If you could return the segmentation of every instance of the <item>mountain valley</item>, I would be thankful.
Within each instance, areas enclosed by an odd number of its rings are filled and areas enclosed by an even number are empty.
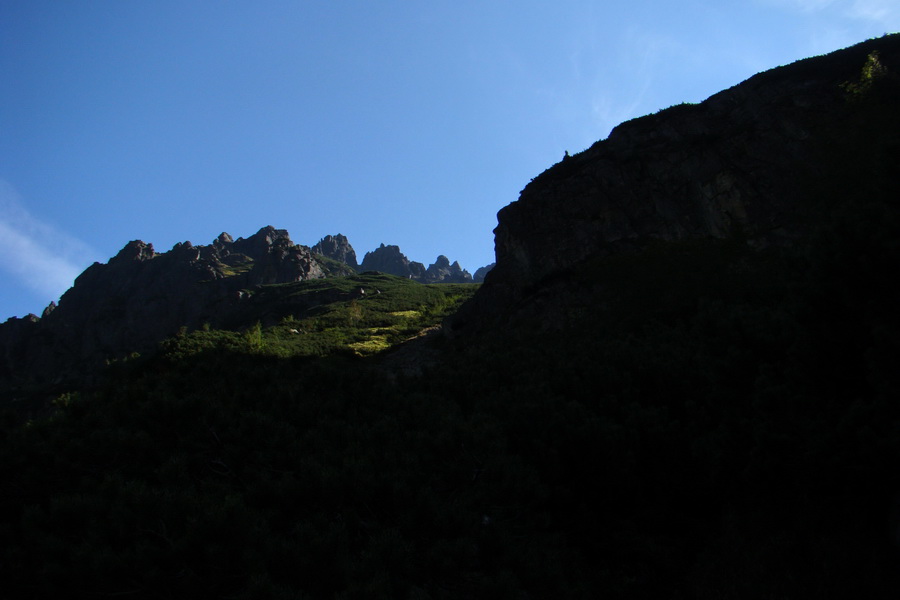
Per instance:
[[[696,105],[679,105],[619,125],[608,138],[546,169],[497,215],[495,264],[480,283],[443,255],[427,268],[386,244],[358,259],[344,235],[327,236],[311,247],[293,244],[286,231],[267,226],[246,240],[223,234],[207,247],[183,243],[161,254],[142,241],[130,242],[106,264],[94,264],[41,318],[11,319],[0,327],[0,525],[4,590],[12,598],[66,597],[74,590],[101,597],[344,598],[895,598],[900,590],[900,294],[890,282],[900,267],[900,38],[897,33],[761,73]]]

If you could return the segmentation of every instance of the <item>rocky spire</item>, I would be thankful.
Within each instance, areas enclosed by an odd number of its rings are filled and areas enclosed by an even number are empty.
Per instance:
[[[425,282],[430,283],[472,283],[473,280],[471,275],[459,265],[458,261],[455,261],[451,264],[448,258],[443,255],[439,255],[434,263],[427,268],[425,278]]]
[[[386,245],[382,243],[376,250],[366,253],[360,268],[363,271],[378,271],[398,276],[419,280],[424,280],[426,270],[423,264],[418,262],[412,262],[401,252],[399,247],[395,245]]]
[[[327,235],[311,248],[311,252],[345,264],[356,270],[359,268],[356,253],[346,237],[340,234],[335,235]]]

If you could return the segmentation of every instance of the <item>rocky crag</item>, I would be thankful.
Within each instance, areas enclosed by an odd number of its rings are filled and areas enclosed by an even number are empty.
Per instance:
[[[489,265],[487,265],[476,270],[473,276],[473,281],[476,283],[482,283],[485,279],[486,275],[494,268],[495,264],[494,262]]]
[[[0,326],[0,390],[17,386],[67,381],[97,372],[106,362],[152,349],[162,340],[183,328],[190,330],[205,326],[229,328],[248,324],[239,321],[247,316],[247,303],[262,286],[353,274],[360,270],[375,270],[410,278],[425,283],[472,282],[470,274],[441,255],[427,270],[421,263],[412,263],[393,245],[368,253],[360,268],[354,250],[344,235],[326,236],[311,248],[292,242],[287,231],[268,226],[247,238],[234,239],[224,232],[207,246],[181,242],[166,252],[157,252],[152,244],[137,240],[130,242],[106,264],[96,263],[84,271],[59,301],[48,306],[41,317],[12,318]]]
[[[126,353],[143,352],[182,327],[195,328],[205,323],[218,323],[258,286],[325,277],[329,272],[307,247],[294,244],[286,231],[269,226],[249,237],[235,240],[225,232],[209,245],[194,246],[190,242],[178,243],[169,252],[157,253],[152,244],[137,240],[130,242],[106,264],[96,263],[84,271],[61,298],[58,306],[51,305],[41,318],[10,319],[0,327],[0,349],[3,358],[0,378],[6,383],[36,383],[50,378],[61,381],[76,374],[93,372],[108,359],[120,358]]]
[[[585,296],[572,283],[571,274],[604,257],[639,252],[655,243],[702,239],[739,239],[752,249],[803,244],[837,211],[846,210],[841,198],[858,197],[862,189],[884,198],[900,190],[897,173],[900,162],[900,82],[900,36],[894,35],[762,73],[697,105],[681,105],[621,124],[607,138],[551,167],[527,184],[519,199],[500,211],[495,231],[496,267],[475,273],[486,282],[475,298],[447,323],[453,336],[502,324],[540,306],[545,326],[565,325],[568,305],[591,302],[593,288]],[[350,273],[357,269],[376,270],[428,283],[474,281],[468,272],[442,255],[429,268],[404,256],[398,247],[383,244],[357,264],[356,253],[343,235],[327,236],[311,248],[292,243],[286,231],[267,226],[246,240],[223,234],[207,247],[183,243],[162,254],[149,244],[133,240],[106,265],[96,264],[85,271],[57,305],[49,307],[41,318],[11,319],[0,327],[0,380],[27,382],[37,373],[63,378],[129,352],[140,352],[181,328],[224,324],[254,287]]]
[[[473,277],[455,261],[451,264],[447,256],[439,255],[434,263],[426,268],[423,263],[412,261],[402,253],[398,246],[381,244],[377,249],[366,253],[361,264],[357,263],[356,253],[345,236],[339,234],[335,236],[326,236],[311,248],[313,253],[346,265],[358,272],[377,271],[410,279],[423,283],[473,283]],[[478,271],[485,272],[491,267],[481,267]]]
[[[355,270],[359,269],[356,253],[346,237],[340,234],[333,236],[328,234],[310,249],[315,254],[320,255],[347,265]]]
[[[367,252],[360,268],[363,271],[379,271],[411,279],[425,283],[473,283],[473,277],[456,262],[451,263],[445,255],[439,255],[434,263],[427,268],[422,263],[409,260],[400,250],[398,246],[392,245],[382,245],[372,252]]]
[[[695,105],[681,105],[623,123],[585,151],[566,158],[530,181],[517,200],[499,211],[495,232],[496,266],[475,298],[452,322],[453,331],[473,330],[519,310],[539,288],[542,296],[586,262],[615,254],[638,252],[653,243],[701,239],[743,239],[753,248],[804,243],[850,192],[870,187],[896,186],[900,152],[898,127],[900,99],[900,35],[894,34],[826,55],[767,71]],[[571,289],[557,295],[561,303]]]

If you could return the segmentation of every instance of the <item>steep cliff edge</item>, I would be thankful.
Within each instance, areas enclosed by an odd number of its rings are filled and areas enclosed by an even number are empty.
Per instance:
[[[517,201],[500,210],[495,235],[496,267],[487,275],[484,287],[450,324],[455,332],[475,329],[513,310],[544,282],[561,278],[587,260],[641,249],[654,242],[704,238],[743,239],[751,248],[800,244],[851,195],[845,192],[869,188],[874,195],[897,189],[900,140],[900,36],[896,34],[764,72],[697,105],[680,105],[616,126],[609,137],[551,167],[527,184]]]

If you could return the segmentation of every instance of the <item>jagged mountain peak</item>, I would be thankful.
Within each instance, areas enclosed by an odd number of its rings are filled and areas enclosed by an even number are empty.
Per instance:
[[[427,267],[422,263],[409,260],[396,245],[386,245],[382,243],[376,250],[366,253],[360,269],[364,271],[379,271],[416,280],[425,283],[469,283],[473,281],[471,275],[459,266],[458,261],[451,264],[448,258],[443,255],[439,255],[434,263]]]
[[[345,264],[355,270],[359,268],[355,251],[346,236],[339,233],[335,235],[327,235],[318,241],[311,249],[314,253]]]
[[[133,240],[126,244],[114,257],[110,259],[109,264],[113,264],[130,261],[137,261],[142,262],[153,258],[157,255],[152,244],[146,243],[140,240]]]
[[[178,242],[167,252],[157,252],[151,243],[133,239],[105,264],[96,263],[81,273],[57,305],[48,306],[41,318],[11,319],[0,327],[0,387],[14,380],[22,383],[32,377],[45,382],[48,374],[60,379],[96,372],[105,360],[153,348],[159,341],[183,328],[194,329],[204,325],[221,326],[237,320],[242,302],[263,286],[354,274],[360,267],[347,237],[341,234],[325,236],[311,248],[293,242],[287,230],[267,225],[245,239],[223,232],[208,245],[194,245],[190,241]],[[383,245],[367,255],[362,269],[398,275],[423,283],[471,283],[469,274],[444,256],[427,269],[423,264],[409,261],[397,246]]]

